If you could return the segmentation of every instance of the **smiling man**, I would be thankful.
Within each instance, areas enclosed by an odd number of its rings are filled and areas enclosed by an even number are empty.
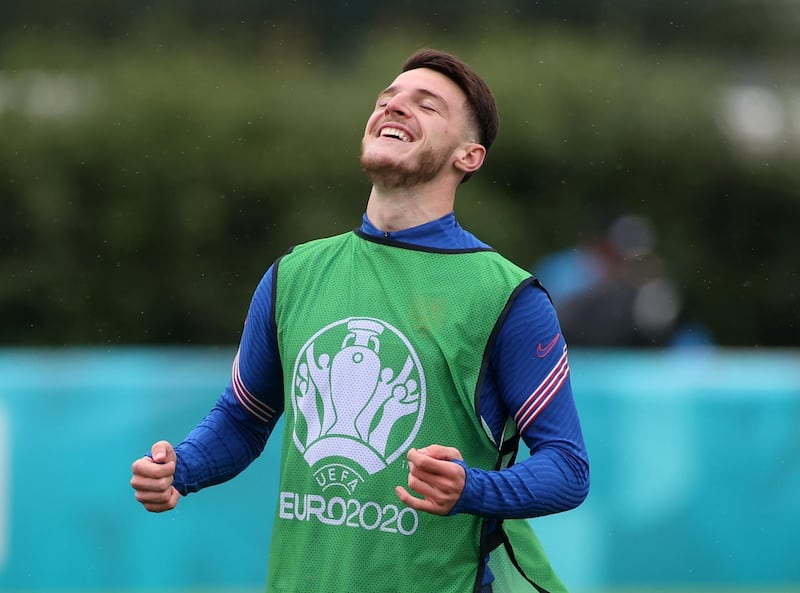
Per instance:
[[[412,69],[401,74],[390,87],[380,93],[373,115],[369,118],[362,144],[362,166],[373,182],[373,198],[384,192],[405,189],[417,194],[416,187],[435,184],[437,196],[447,202],[452,192],[446,187],[481,166],[486,150],[478,141],[478,127],[463,104],[466,100],[462,90],[443,74],[429,69]],[[450,159],[459,146],[463,151],[450,168]]]
[[[362,139],[361,165],[373,184],[361,226],[352,232],[299,245],[271,265],[255,291],[228,385],[207,417],[176,448],[161,440],[132,467],[137,500],[154,513],[174,508],[181,496],[234,477],[260,454],[279,417],[285,414],[279,494],[270,549],[267,592],[413,593],[563,592],[567,589],[552,570],[527,519],[573,509],[586,498],[589,481],[588,462],[570,384],[567,350],[553,306],[539,282],[458,225],[453,213],[457,187],[480,169],[497,133],[498,119],[494,98],[483,80],[455,55],[424,49],[409,58],[394,81],[379,94]],[[531,455],[514,464],[520,439]]]

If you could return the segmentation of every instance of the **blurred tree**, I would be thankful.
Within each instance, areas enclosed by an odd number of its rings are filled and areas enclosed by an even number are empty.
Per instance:
[[[55,3],[45,0],[8,1],[0,5],[0,33],[30,32],[69,33],[103,39],[136,37],[142,29],[160,21],[179,26],[202,36],[223,36],[232,42],[261,39],[272,27],[289,22],[300,25],[327,51],[346,53],[358,47],[364,32],[373,29],[390,29],[406,23],[412,14],[414,27],[431,31],[460,30],[472,20],[509,19],[519,25],[554,24],[585,32],[624,32],[646,46],[703,48],[734,53],[799,49],[800,37],[796,33],[800,20],[800,5],[786,0],[705,0],[701,2],[618,0],[611,2],[590,2],[586,0],[495,0],[490,4],[483,0],[466,0],[456,3],[445,0],[405,0],[387,5],[363,0],[341,2],[267,3],[254,0],[234,0],[223,3],[206,0],[177,0],[167,4],[146,0],[134,3],[127,0],[74,0],[69,3]]]
[[[369,187],[358,165],[359,140],[376,92],[391,79],[405,56],[419,46],[434,45],[459,53],[485,74],[501,105],[501,132],[483,171],[464,187],[457,206],[463,223],[527,268],[546,253],[574,244],[601,213],[640,213],[653,221],[665,265],[678,282],[691,316],[707,324],[722,345],[796,345],[800,279],[797,272],[800,157],[790,144],[776,154],[744,154],[720,124],[721,95],[733,77],[726,61],[663,46],[668,40],[645,44],[639,32],[620,33],[608,20],[611,8],[548,4],[530,13],[514,2],[499,3],[491,20],[475,4],[471,17],[433,8],[430,18],[400,21],[375,12],[376,24],[348,20],[320,4],[303,26],[292,24],[298,14],[267,15],[259,4],[140,6],[134,15],[124,2],[112,2],[90,19],[75,18],[75,26],[94,35],[73,37],[60,4],[46,18],[30,4],[0,8],[5,35],[0,43],[0,208],[0,311],[4,344],[121,343],[228,343],[236,340],[253,288],[269,264],[295,242],[356,227]],[[341,35],[350,35],[337,54],[326,50]],[[315,35],[326,19],[330,37]],[[556,26],[530,24],[543,16]],[[440,19],[454,19],[442,32]]]

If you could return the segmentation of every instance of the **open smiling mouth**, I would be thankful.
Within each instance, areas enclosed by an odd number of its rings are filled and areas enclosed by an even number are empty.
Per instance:
[[[382,129],[379,133],[379,137],[384,138],[388,138],[398,140],[404,142],[411,142],[412,140],[410,136],[400,129],[388,126]]]

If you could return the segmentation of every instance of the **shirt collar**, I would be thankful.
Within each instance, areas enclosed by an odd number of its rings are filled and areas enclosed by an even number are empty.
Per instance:
[[[361,232],[369,236],[386,238],[400,242],[424,247],[447,248],[480,247],[487,246],[462,228],[456,220],[454,212],[451,212],[442,217],[413,227],[392,232],[385,232],[374,226],[364,212],[362,219]]]

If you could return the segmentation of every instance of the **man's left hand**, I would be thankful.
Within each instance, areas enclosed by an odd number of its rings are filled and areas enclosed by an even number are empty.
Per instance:
[[[408,487],[423,498],[417,498],[402,486],[396,486],[396,492],[401,501],[414,509],[438,515],[447,515],[453,508],[459,499],[464,488],[466,479],[465,469],[460,465],[451,461],[455,459],[464,461],[458,449],[434,444],[421,449],[411,449],[407,455],[409,466]]]

